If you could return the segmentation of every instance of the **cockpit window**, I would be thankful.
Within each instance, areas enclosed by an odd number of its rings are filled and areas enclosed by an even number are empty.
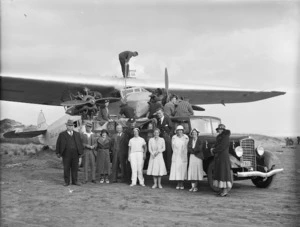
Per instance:
[[[122,97],[124,97],[128,94],[132,93],[135,91],[132,89],[126,89],[122,90],[121,94],[122,92]]]

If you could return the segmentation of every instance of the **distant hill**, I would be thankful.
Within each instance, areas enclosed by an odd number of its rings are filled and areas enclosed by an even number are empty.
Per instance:
[[[36,130],[37,126],[33,125],[26,126],[23,124],[14,120],[10,119],[4,119],[0,121],[0,142],[4,142],[22,144],[27,144],[32,143],[39,144],[39,140],[36,138],[27,138],[7,139],[3,137],[3,133],[17,129],[21,129],[24,131]]]
[[[0,121],[0,133],[5,133],[5,132],[13,130],[15,128],[24,128],[25,126],[21,123],[11,119],[5,119]]]
[[[272,150],[280,148],[285,145],[285,143],[284,139],[280,138],[267,136],[258,134],[250,134],[249,136],[253,138],[255,140],[255,144],[256,146],[260,145],[264,147],[265,148]]]

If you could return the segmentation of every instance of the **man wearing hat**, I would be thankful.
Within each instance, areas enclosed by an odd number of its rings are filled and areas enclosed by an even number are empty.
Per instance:
[[[70,172],[71,174],[72,184],[75,185],[80,185],[78,181],[78,172],[79,156],[83,155],[83,150],[82,141],[79,133],[73,130],[74,129],[74,125],[72,120],[68,120],[66,124],[67,130],[60,133],[57,140],[56,147],[56,153],[58,158],[62,157],[63,161],[64,171],[64,179],[65,183],[64,186],[68,186],[70,183]]]
[[[98,115],[98,119],[101,119],[105,121],[111,121],[111,118],[110,118],[108,106],[109,106],[109,100],[105,100],[105,103],[103,107],[100,107],[100,110]]]
[[[96,165],[96,155],[97,153],[95,149],[97,145],[97,139],[95,135],[91,130],[92,130],[92,124],[91,122],[87,122],[85,125],[86,130],[87,131],[82,134],[82,140],[84,151],[84,175],[85,179],[84,179],[83,183],[87,183],[88,181],[88,172],[89,168],[91,169],[92,183],[96,183],[95,179]]]

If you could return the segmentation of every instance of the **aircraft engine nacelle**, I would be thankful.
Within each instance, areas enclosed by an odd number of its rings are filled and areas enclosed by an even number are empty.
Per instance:
[[[138,118],[146,116],[146,115],[149,110],[149,105],[148,103],[150,99],[150,96],[152,93],[142,88],[132,88],[130,89],[126,89],[126,94],[125,98],[123,95],[123,101],[125,101],[129,104],[128,105],[134,108],[137,119]]]

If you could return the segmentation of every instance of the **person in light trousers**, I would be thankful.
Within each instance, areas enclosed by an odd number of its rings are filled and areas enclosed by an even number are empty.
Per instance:
[[[147,148],[145,140],[139,136],[139,130],[138,128],[134,128],[133,133],[134,133],[134,137],[129,140],[129,143],[128,160],[130,163],[132,171],[132,175],[131,178],[132,182],[130,186],[135,186],[137,183],[137,177],[141,186],[145,186],[144,181],[143,173],[143,169],[144,161],[146,156]]]

